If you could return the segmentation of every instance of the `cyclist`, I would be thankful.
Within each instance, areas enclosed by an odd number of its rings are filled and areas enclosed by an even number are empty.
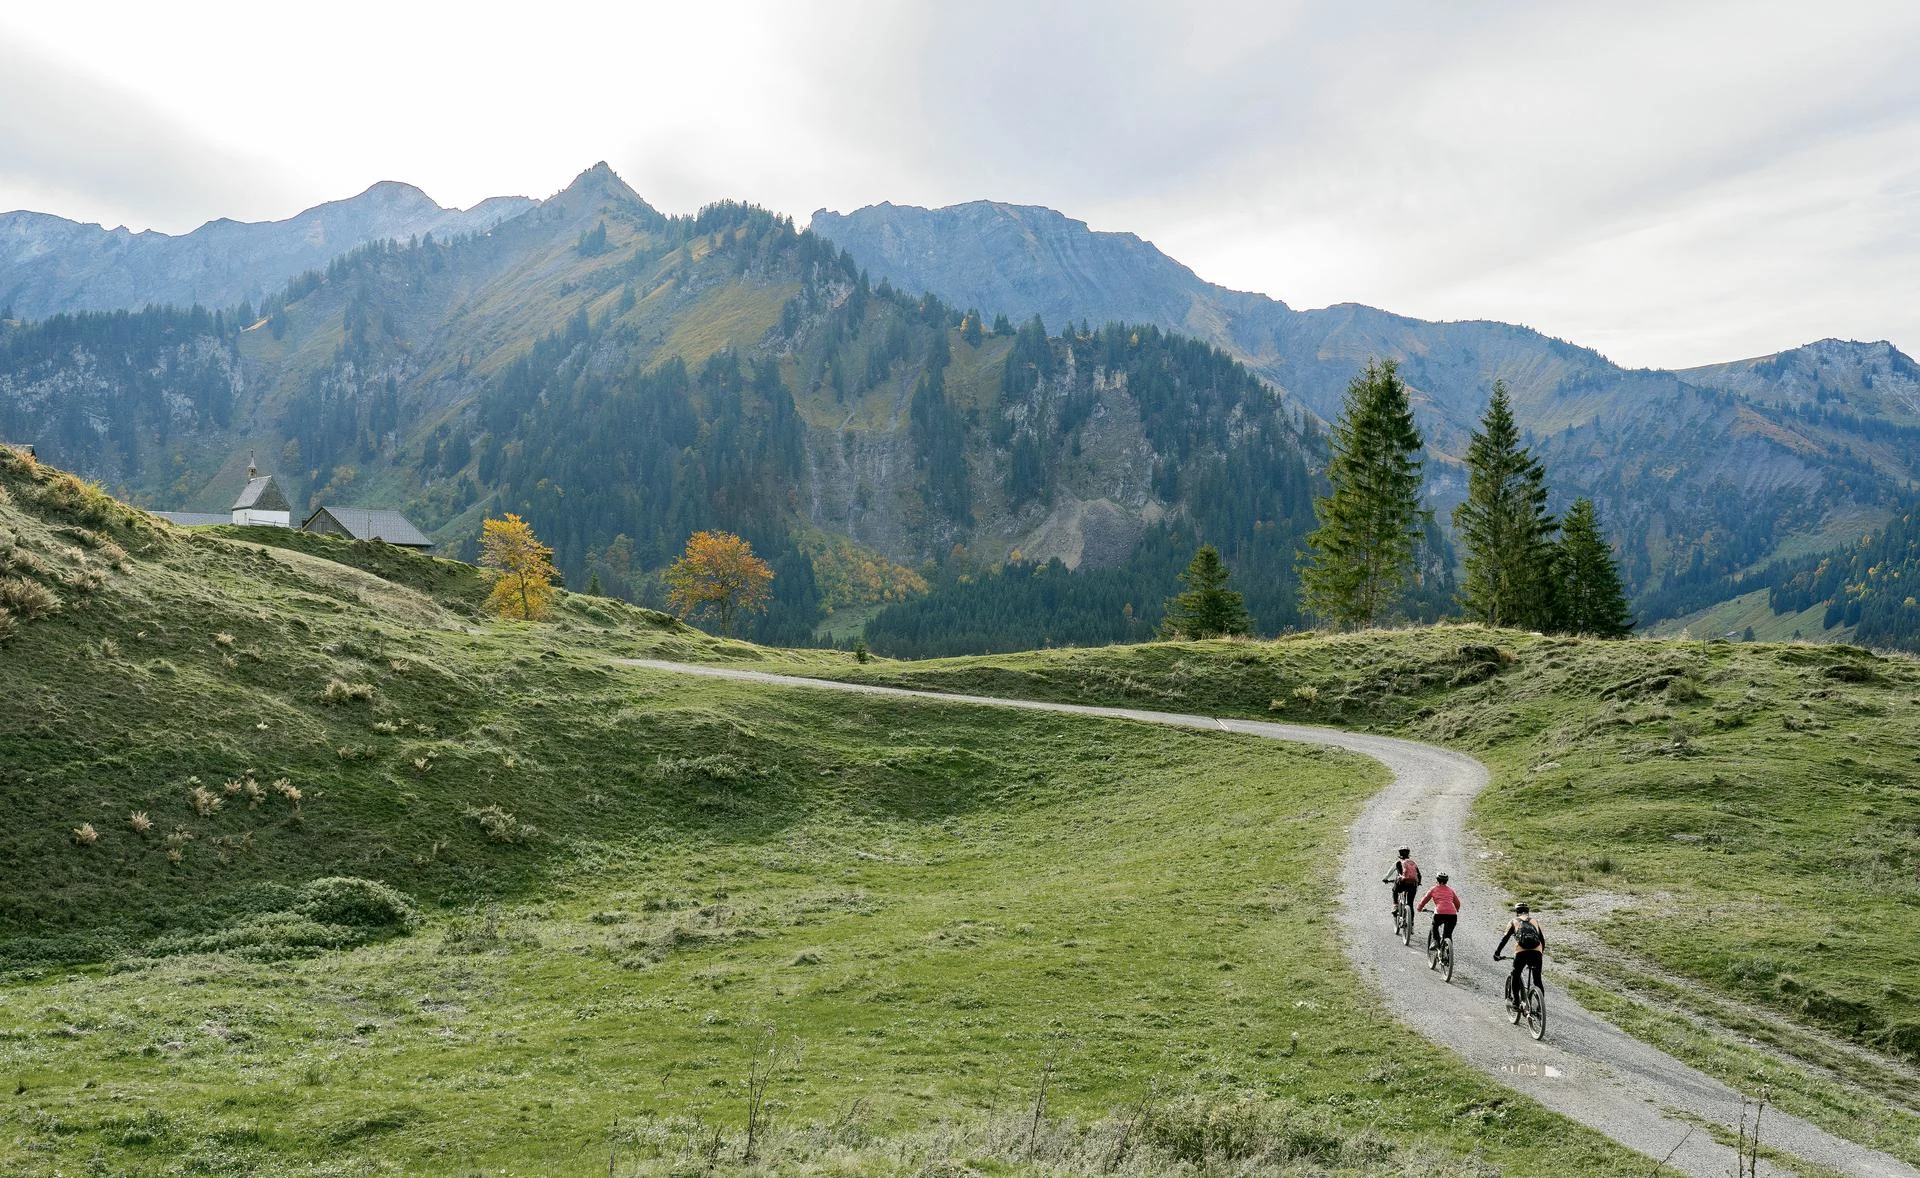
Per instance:
[[[1511,939],[1516,947],[1509,984],[1510,999],[1516,1002],[1521,994],[1523,971],[1530,971],[1534,986],[1543,990],[1542,969],[1544,952],[1547,942],[1545,934],[1525,903],[1518,903],[1514,909],[1514,916],[1494,952],[1494,961],[1501,961],[1501,951]]]
[[[1393,906],[1391,910],[1397,911],[1399,899],[1404,895],[1410,912],[1421,881],[1421,873],[1408,848],[1399,848],[1394,865],[1382,882],[1393,885],[1391,895]]]
[[[1436,874],[1436,884],[1416,906],[1416,912],[1425,910],[1431,902],[1434,912],[1427,939],[1429,949],[1437,948],[1441,934],[1452,937],[1456,928],[1460,909],[1460,901],[1457,893],[1448,886],[1449,875],[1445,872]]]

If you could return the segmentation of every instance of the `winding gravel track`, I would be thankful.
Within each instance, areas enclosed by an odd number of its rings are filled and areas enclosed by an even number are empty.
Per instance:
[[[1464,831],[1472,799],[1489,781],[1485,767],[1468,756],[1411,741],[1288,724],[912,690],[649,660],[621,659],[623,665],[746,682],[1072,714],[1236,733],[1337,748],[1376,759],[1392,770],[1393,782],[1372,799],[1353,826],[1341,876],[1347,953],[1397,1017],[1430,1040],[1450,1048],[1482,1072],[1678,1172],[1703,1178],[1725,1178],[1735,1172],[1735,1153],[1705,1127],[1715,1125],[1732,1137],[1740,1120],[1741,1098],[1733,1089],[1641,1042],[1584,1009],[1556,984],[1548,958],[1549,1022],[1547,1040],[1538,1043],[1508,1021],[1500,999],[1505,967],[1490,961],[1509,903],[1487,879]],[[1463,898],[1454,981],[1446,985],[1430,972],[1418,938],[1410,948],[1392,938],[1391,908],[1381,879],[1400,845],[1412,847],[1428,876],[1446,869]],[[1763,1128],[1764,1146],[1847,1175],[1920,1177],[1920,1171],[1770,1107]],[[1760,1174],[1791,1173],[1762,1160]]]

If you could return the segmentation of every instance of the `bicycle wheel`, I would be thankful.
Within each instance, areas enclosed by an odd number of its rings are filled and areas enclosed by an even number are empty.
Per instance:
[[[1401,927],[1401,938],[1404,945],[1410,946],[1413,933],[1416,922],[1409,906],[1404,922]]]
[[[1429,958],[1429,971],[1436,971],[1440,966],[1442,950],[1440,939],[1430,931],[1427,947],[1427,954]]]
[[[1527,1007],[1527,1025],[1532,1038],[1537,1041],[1543,1039],[1546,1032],[1547,1021],[1546,1016],[1546,1002],[1543,988],[1537,986],[1530,989]]]
[[[1440,956],[1440,970],[1443,982],[1450,983],[1453,977],[1454,965],[1454,949],[1451,935],[1442,939],[1439,952]]]
[[[1512,976],[1509,975],[1506,992],[1508,1013],[1514,1025],[1518,1025],[1522,1020],[1525,1010],[1523,997],[1516,997],[1514,992]]]

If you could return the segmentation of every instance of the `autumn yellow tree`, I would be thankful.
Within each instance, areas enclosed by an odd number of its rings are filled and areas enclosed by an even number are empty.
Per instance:
[[[712,616],[724,634],[730,635],[737,615],[765,610],[774,573],[768,565],[753,555],[750,545],[737,535],[718,531],[702,531],[691,536],[683,556],[666,570],[665,578],[669,591],[669,603],[684,619],[698,612]]]
[[[500,572],[488,599],[487,607],[500,616],[525,620],[538,620],[547,616],[556,571],[550,560],[553,550],[539,542],[530,525],[514,514],[508,512],[503,519],[484,520],[481,563]]]

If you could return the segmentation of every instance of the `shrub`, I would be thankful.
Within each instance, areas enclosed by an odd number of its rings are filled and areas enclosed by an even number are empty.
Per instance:
[[[466,816],[475,820],[489,839],[502,843],[520,843],[529,841],[538,836],[539,832],[533,825],[522,822],[496,804],[476,809],[470,808],[465,811]]]
[[[219,632],[214,635],[213,640],[215,644],[224,647],[229,647],[233,644],[234,638],[230,633],[224,632]]]
[[[299,811],[303,793],[286,778],[279,778],[274,781],[271,788],[291,805],[296,813]]]
[[[375,694],[375,688],[369,683],[350,683],[337,679],[330,679],[319,697],[326,705],[335,706],[352,702],[364,702],[372,700]]]
[[[135,832],[144,834],[150,830],[152,825],[152,821],[147,811],[134,811],[129,816],[129,825]]]
[[[190,794],[195,811],[202,818],[209,818],[222,807],[224,803],[221,797],[201,785],[197,784],[193,786]]]
[[[72,831],[75,842],[79,845],[85,847],[94,845],[99,840],[99,834],[90,822],[84,822],[78,827]]]
[[[1316,686],[1310,685],[1300,685],[1293,689],[1292,694],[1293,698],[1310,705],[1317,702],[1319,698],[1319,692]]]
[[[0,578],[0,608],[4,608],[26,621],[38,620],[59,613],[61,606],[59,598],[50,590],[36,582],[18,577]]]
[[[1325,1165],[1352,1159],[1355,1144],[1331,1117],[1316,1109],[1301,1110],[1285,1103],[1248,1096],[1210,1099],[1188,1096],[1154,1109],[1144,1128],[1147,1140],[1160,1150],[1195,1167],[1245,1170],[1247,1162],[1271,1164],[1307,1160]]]
[[[412,901],[405,893],[380,882],[354,877],[327,877],[312,881],[302,889],[293,910],[319,923],[339,925],[366,930],[404,931],[417,927],[421,919]]]

